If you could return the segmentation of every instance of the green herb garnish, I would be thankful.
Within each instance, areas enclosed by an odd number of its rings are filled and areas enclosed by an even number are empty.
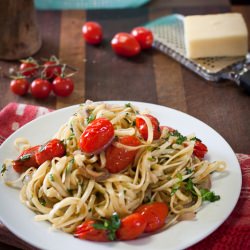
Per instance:
[[[50,174],[49,175],[50,182],[51,180],[53,182],[54,181],[54,177],[52,173]]]
[[[69,174],[71,172],[73,164],[74,164],[74,158],[72,158],[68,163],[66,169],[66,173]]]
[[[18,159],[21,161],[25,161],[31,158],[31,154],[26,154],[22,156]]]
[[[202,198],[203,201],[207,201],[214,202],[218,200],[220,200],[220,196],[219,195],[215,195],[215,193],[214,192],[207,189],[200,189],[201,194]]]
[[[90,114],[87,118],[87,124],[91,123],[94,119],[95,121],[95,115],[94,114]]]
[[[187,141],[187,137],[185,136],[184,136],[176,130],[175,130],[171,132],[170,131],[170,135],[175,136],[177,137],[176,142],[176,144],[182,144],[186,139]]]
[[[126,102],[125,107],[130,107],[131,109],[131,103],[127,103]]]
[[[7,169],[7,168],[6,164],[2,164],[1,175],[3,176]]]

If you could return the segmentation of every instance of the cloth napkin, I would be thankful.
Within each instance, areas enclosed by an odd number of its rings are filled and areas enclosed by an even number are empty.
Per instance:
[[[250,249],[250,155],[242,154],[236,154],[241,166],[243,182],[242,184],[242,188],[239,200],[235,208],[229,217],[218,229],[205,239],[188,249],[189,250],[202,250],[206,249],[217,250],[232,250]],[[0,144],[17,129],[26,123],[53,110],[41,107],[23,104],[10,103],[0,111]]]
[[[76,9],[90,9],[88,10],[95,9],[115,9],[132,8],[136,8],[141,6],[150,1],[151,0],[35,0],[35,5],[37,9],[44,10],[55,10]]]

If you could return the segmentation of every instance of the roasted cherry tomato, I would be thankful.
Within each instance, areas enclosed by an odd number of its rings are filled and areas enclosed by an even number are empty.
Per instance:
[[[111,145],[107,148],[106,153],[106,170],[107,168],[110,173],[117,173],[127,168],[129,164],[133,162],[136,154],[138,150],[128,150],[121,148],[116,147],[113,145]],[[125,145],[130,146],[137,146],[142,145],[140,141],[137,137],[133,136],[125,136],[118,139],[118,142]]]
[[[139,43],[142,49],[148,49],[152,47],[153,41],[153,35],[151,31],[150,30],[143,27],[137,27],[133,29],[131,33]]]
[[[193,154],[199,158],[199,159],[203,159],[208,150],[206,145],[201,142],[202,141],[196,140],[194,147]]]
[[[44,79],[38,78],[39,79],[35,79],[31,84],[31,94],[36,98],[44,98],[48,97],[52,89],[52,87],[51,83]]]
[[[139,213],[134,213],[132,214],[127,216],[121,220],[121,224],[120,228],[116,231],[116,235],[117,239],[122,240],[132,240],[138,238],[144,231],[147,223],[145,217]]]
[[[116,54],[127,57],[131,57],[136,55],[140,53],[141,49],[140,45],[138,42],[132,35],[127,33],[122,32],[115,35],[111,42],[112,48],[114,50]]]
[[[10,88],[12,92],[16,94],[21,96],[26,94],[28,91],[29,87],[29,83],[27,79],[23,78],[18,78],[13,80],[12,80],[10,84]]]
[[[39,166],[36,161],[35,155],[38,151],[40,147],[40,145],[36,146],[34,146],[30,148],[23,151],[16,160],[12,161],[12,165],[14,170],[19,173],[21,173],[28,169],[30,167],[37,167]]]
[[[108,234],[106,230],[98,229],[94,228],[93,225],[96,222],[93,220],[89,220],[84,222],[76,228],[76,230],[74,234],[75,237],[86,240],[104,242],[109,241],[108,236]]]
[[[37,62],[33,59],[29,59],[25,60],[22,60],[19,69],[21,72],[21,74],[27,77],[35,77],[37,75],[38,71],[38,66]]]
[[[66,153],[65,147],[63,143],[63,142],[58,139],[53,139],[49,141],[46,144],[42,145],[38,152],[35,154],[35,158],[38,165],[40,165],[46,161],[48,160],[52,160],[55,157],[61,157],[65,155]]]
[[[153,232],[163,227],[168,214],[168,209],[167,205],[163,202],[155,202],[153,203],[145,204],[138,207],[135,211],[135,212],[139,213],[145,218],[146,222],[146,226],[144,232],[149,233],[149,232]]]
[[[57,77],[58,76],[60,76],[62,70],[60,65],[57,64],[60,62],[52,60],[54,61],[48,61],[43,64],[44,68],[44,73],[46,78],[49,79],[53,79]]]
[[[87,126],[85,130],[80,137],[79,145],[81,150],[86,153],[93,154],[93,153],[97,153],[104,149],[104,148],[110,144],[114,137],[114,129],[112,124],[108,119],[104,118],[98,118],[93,121]]]
[[[73,92],[74,86],[73,80],[71,78],[67,78],[59,76],[55,78],[52,84],[53,92],[58,96],[64,97],[68,96]]]
[[[87,22],[83,25],[82,30],[82,34],[84,39],[90,44],[95,45],[100,44],[102,40],[103,34],[102,28],[100,24],[96,22]]]
[[[148,128],[145,121],[142,118],[138,117],[136,119],[136,126],[144,140],[147,140],[148,136]],[[148,114],[144,115],[147,116],[150,120],[152,124],[153,128],[153,138],[154,140],[159,139],[161,135],[161,131],[159,125],[159,121],[153,116]]]

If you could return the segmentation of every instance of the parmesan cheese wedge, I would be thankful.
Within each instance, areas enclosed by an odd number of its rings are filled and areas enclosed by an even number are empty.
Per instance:
[[[241,14],[237,13],[227,13],[223,14],[199,15],[190,16],[184,17],[184,31],[186,54],[188,58],[221,57],[222,56],[243,56],[247,54],[248,50],[248,33],[246,24]]]

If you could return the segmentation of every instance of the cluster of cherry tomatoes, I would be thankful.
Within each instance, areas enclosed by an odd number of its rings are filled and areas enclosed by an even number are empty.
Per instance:
[[[68,96],[73,92],[74,86],[74,82],[69,76],[65,76],[65,70],[67,66],[66,64],[62,65],[58,59],[54,56],[52,56],[42,64],[40,64],[32,58],[30,58],[21,61],[17,74],[13,79],[10,84],[10,88],[12,92],[16,94],[21,96],[26,94],[30,91],[32,96],[36,98],[45,98],[49,96],[52,91],[53,91],[55,95],[64,97]]]
[[[121,56],[128,57],[132,57],[138,55],[142,49],[148,49],[152,47],[153,39],[153,35],[150,30],[143,27],[136,27],[129,33],[121,32],[116,34],[111,41],[111,46],[115,53]],[[103,30],[100,24],[96,22],[86,22],[82,28],[82,34],[84,39],[90,44],[97,45],[101,43],[103,38]]]

